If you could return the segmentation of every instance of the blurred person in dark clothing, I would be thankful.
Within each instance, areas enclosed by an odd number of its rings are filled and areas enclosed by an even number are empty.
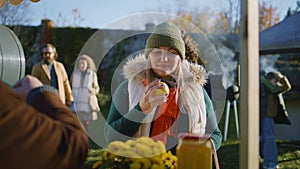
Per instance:
[[[263,164],[264,169],[276,169],[278,166],[278,153],[274,131],[274,120],[278,115],[284,113],[286,116],[287,114],[282,94],[290,90],[291,86],[286,76],[282,75],[280,72],[274,71],[275,72],[270,72],[260,77],[260,138],[261,152],[264,159]]]

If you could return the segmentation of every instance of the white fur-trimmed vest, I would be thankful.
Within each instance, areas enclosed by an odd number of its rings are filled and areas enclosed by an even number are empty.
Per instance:
[[[181,63],[183,76],[184,78],[185,88],[183,89],[180,88],[179,106],[181,113],[187,113],[189,120],[189,131],[186,132],[202,135],[204,135],[205,131],[206,121],[206,107],[204,99],[203,89],[203,85],[205,84],[207,76],[205,69],[201,65],[191,63],[184,59]],[[129,110],[131,110],[140,100],[144,91],[145,87],[143,83],[143,79],[145,79],[145,70],[147,62],[145,56],[141,54],[129,59],[123,68],[123,72],[124,76],[128,81],[129,105]],[[135,134],[134,137],[146,136],[150,135],[151,122],[152,122],[155,114],[156,108],[154,108],[146,117],[143,122],[139,129]]]

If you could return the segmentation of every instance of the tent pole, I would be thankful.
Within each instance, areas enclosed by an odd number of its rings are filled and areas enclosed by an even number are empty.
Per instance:
[[[258,0],[241,0],[241,17],[240,24],[241,26],[239,34],[240,42],[240,53],[239,57],[240,63],[240,71],[241,75],[240,84],[241,82],[240,91],[240,114],[241,122],[240,145],[240,169],[259,169],[259,56],[258,33]]]

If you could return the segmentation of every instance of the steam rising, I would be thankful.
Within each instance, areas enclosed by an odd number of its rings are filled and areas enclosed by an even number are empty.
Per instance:
[[[266,73],[273,71],[278,71],[275,66],[275,64],[280,55],[263,55],[265,56],[261,56],[260,59],[260,68],[261,72]]]
[[[218,49],[217,50],[218,53],[220,57],[222,62],[223,68],[224,73],[222,79],[222,84],[225,89],[226,89],[231,86],[234,85],[236,80],[235,80],[237,75],[236,71],[237,67],[237,61],[233,59],[235,55],[233,51],[228,48],[224,46],[223,46]]]

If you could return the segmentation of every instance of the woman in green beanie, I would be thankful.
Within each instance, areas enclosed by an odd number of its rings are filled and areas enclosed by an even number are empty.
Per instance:
[[[169,23],[161,23],[155,27],[154,32],[149,36],[147,40],[144,54],[140,54],[128,60],[123,69],[123,73],[126,80],[118,86],[113,96],[105,130],[105,135],[108,142],[118,140],[122,141],[143,136],[150,137],[155,140],[160,140],[165,144],[167,149],[175,150],[178,140],[178,133],[191,133],[202,136],[209,133],[217,150],[220,146],[222,141],[222,136],[217,123],[214,110],[211,101],[203,87],[206,82],[207,76],[205,69],[200,65],[188,62],[185,58],[185,45],[181,35],[181,30],[173,24]],[[160,95],[156,94],[158,89],[164,88],[161,82],[166,83],[170,91]]]

